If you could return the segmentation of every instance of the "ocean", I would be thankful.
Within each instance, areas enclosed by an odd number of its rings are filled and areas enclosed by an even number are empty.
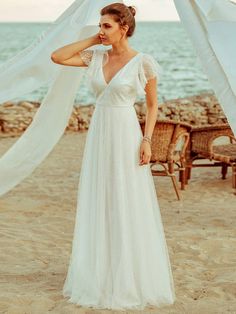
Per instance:
[[[162,77],[158,85],[158,100],[160,103],[166,100],[177,98],[185,97],[201,93],[213,92],[207,78],[201,66],[200,62],[184,28],[180,22],[137,22],[135,32],[133,37],[129,38],[129,43],[135,50],[145,52],[150,54],[159,62],[162,67],[163,71]],[[0,65],[36,40],[36,37],[40,35],[49,25],[49,23],[0,23]],[[95,99],[93,95],[84,83],[79,88],[76,97],[76,103],[82,104],[89,104],[94,103]],[[29,94],[20,96],[17,100],[27,100],[42,101],[48,88],[44,86]],[[139,98],[140,101],[144,99]]]

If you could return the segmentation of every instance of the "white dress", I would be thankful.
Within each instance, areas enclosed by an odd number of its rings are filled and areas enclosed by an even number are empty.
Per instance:
[[[109,83],[105,81],[103,70],[107,54],[106,50],[95,49],[81,52],[81,57],[88,66],[86,70],[89,84],[96,97],[95,109],[92,116],[86,140],[79,181],[77,210],[71,256],[67,275],[63,289],[63,296],[70,297],[68,301],[82,306],[100,309],[143,309],[149,305],[159,306],[174,303],[175,295],[171,267],[154,183],[149,164],[139,166],[139,152],[141,140],[143,136],[134,106],[135,99],[138,94],[145,94],[144,90],[147,80],[155,76],[159,77],[160,66],[151,55],[141,52],[137,54],[116,73]]]

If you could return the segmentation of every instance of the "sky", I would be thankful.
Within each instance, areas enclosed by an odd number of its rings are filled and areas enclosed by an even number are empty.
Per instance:
[[[0,0],[0,22],[50,22],[56,20],[60,15],[64,11],[73,3],[73,0],[12,0]],[[163,21],[178,21],[179,19],[173,0],[127,0],[123,2],[127,5],[133,5],[137,8],[136,17],[136,21],[146,21],[150,20]]]

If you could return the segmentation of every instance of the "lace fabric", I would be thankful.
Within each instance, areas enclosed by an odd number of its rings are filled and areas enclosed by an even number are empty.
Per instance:
[[[85,65],[89,66],[90,62],[91,62],[94,51],[95,50],[89,49],[85,49],[87,50],[83,50],[79,52],[79,54]]]
[[[163,70],[161,66],[155,59],[153,56],[147,53],[142,53],[143,57],[142,55],[141,61],[139,64],[138,74],[137,79],[137,90],[138,94],[142,96],[146,94],[145,89],[145,87],[148,81],[149,80],[155,77],[156,77],[159,82],[162,76]],[[85,64],[86,65],[90,68],[92,67],[91,64],[92,59],[94,55],[97,50],[95,51],[92,49],[88,49],[86,50],[80,51],[79,55],[80,53],[81,58]],[[92,78],[94,74],[91,68],[87,72],[87,78]],[[104,65],[104,61],[102,58],[103,62],[103,67]]]
[[[142,97],[146,95],[146,93],[145,88],[148,81],[156,76],[158,83],[162,77],[163,69],[159,63],[160,62],[157,62],[153,56],[147,53],[143,53],[142,59],[140,63],[139,62],[138,74],[136,79],[137,93],[138,95]]]
[[[161,77],[162,73],[162,68],[158,62],[155,59],[152,55],[146,54],[145,53],[145,57],[143,59],[143,67],[145,76],[147,81],[155,77],[157,77],[158,81]]]

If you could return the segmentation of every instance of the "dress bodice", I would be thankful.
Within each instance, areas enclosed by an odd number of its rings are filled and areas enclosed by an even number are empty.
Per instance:
[[[95,49],[93,50],[85,50],[80,53],[81,57],[86,65],[88,66],[87,75],[89,85],[96,98],[96,105],[109,103],[108,106],[131,106],[135,103],[136,97],[140,95],[145,96],[145,87],[148,80],[154,77],[158,77],[158,82],[162,69],[158,62],[149,54],[141,52],[138,53],[119,70],[108,83],[106,82],[103,71],[103,58],[105,51],[101,49]]]

